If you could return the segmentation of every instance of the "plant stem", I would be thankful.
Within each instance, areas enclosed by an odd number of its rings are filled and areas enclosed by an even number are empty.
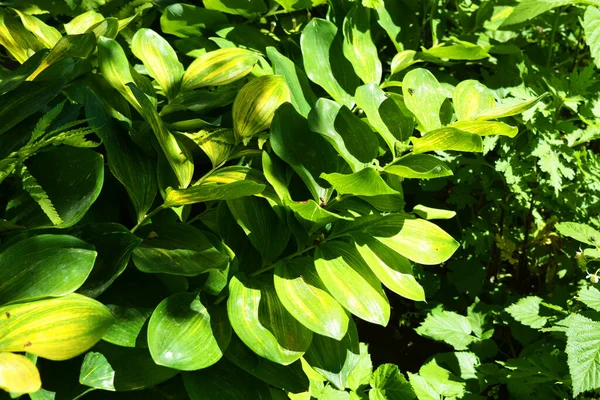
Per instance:
[[[556,32],[558,28],[560,17],[562,12],[562,8],[558,8],[556,11],[556,15],[552,28],[550,39],[549,49],[547,58],[546,63],[546,67],[550,67],[550,65],[554,52],[554,47]]]
[[[137,229],[141,226],[156,214],[164,209],[165,209],[164,204],[158,207],[149,213],[145,215],[143,219],[136,225],[131,229],[131,233],[135,233]]]

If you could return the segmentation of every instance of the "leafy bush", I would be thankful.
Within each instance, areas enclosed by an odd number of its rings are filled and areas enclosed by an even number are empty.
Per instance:
[[[593,285],[598,282],[600,162],[597,153],[600,89],[592,61],[599,65],[600,4],[593,1],[544,1],[322,0],[204,0],[203,5],[156,1],[11,1],[0,10],[0,185],[0,386],[9,397],[29,396],[33,400],[86,398],[372,400],[519,398],[523,399],[573,398],[600,389],[600,292]],[[593,247],[578,251],[578,241]]]

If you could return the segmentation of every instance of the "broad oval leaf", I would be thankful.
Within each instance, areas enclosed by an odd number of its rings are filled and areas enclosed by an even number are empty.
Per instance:
[[[429,179],[450,176],[454,174],[446,163],[432,155],[422,154],[410,154],[403,157],[394,164],[385,167],[384,170],[387,173],[399,176],[404,178],[423,179]]]
[[[334,298],[330,295],[316,272],[313,259],[308,258],[298,258],[287,261],[279,262],[275,268],[274,283],[277,294],[280,300],[293,317],[309,329],[319,335],[330,337],[336,340],[340,340],[346,335],[349,319],[347,313]]]
[[[500,27],[504,27],[519,24],[530,20],[545,12],[561,6],[572,4],[572,0],[525,0],[513,9],[511,14],[503,21]]]
[[[327,174],[322,174],[321,177],[330,183],[335,189],[339,195],[349,195],[371,197],[369,196],[392,195],[401,195],[401,193],[393,189],[388,185],[385,182],[374,168],[369,167],[357,172],[350,174],[341,174],[337,173]]]
[[[127,347],[147,347],[146,327],[148,320],[152,314],[153,310],[148,308],[136,307],[124,307],[116,305],[108,304],[106,306],[115,318],[115,322],[104,335],[102,339],[107,342],[111,343],[118,346]]]
[[[356,75],[352,66],[344,56],[342,48],[342,41],[337,28],[332,22],[318,18],[313,18],[307,26],[303,29],[300,41],[305,70],[310,80],[319,85],[339,103],[351,108],[354,104],[353,95],[359,83],[359,79]]]
[[[496,101],[493,92],[484,85],[475,80],[466,80],[459,83],[454,89],[452,98],[456,115],[458,121],[473,120],[480,113],[491,109],[496,106]]]
[[[339,241],[333,241],[317,248],[315,255],[315,264],[318,274],[326,288],[338,302],[353,314],[362,319],[379,325],[386,326],[390,316],[390,305],[378,279],[353,246],[347,243]]]
[[[378,50],[371,36],[371,10],[363,6],[361,2],[356,2],[346,16],[343,25],[344,40],[343,51],[346,58],[352,63],[355,72],[364,83],[374,83],[379,84],[382,76],[382,65],[379,59]]]
[[[201,36],[201,29],[207,28],[212,29],[220,25],[226,24],[230,21],[224,14],[218,11],[195,6],[188,4],[175,3],[170,5],[164,9],[160,19],[161,31],[167,34],[171,34],[183,38]]]
[[[131,47],[133,54],[143,62],[149,74],[158,82],[168,99],[174,98],[178,92],[181,79],[184,73],[184,69],[171,45],[162,37],[152,30],[143,28],[137,31],[133,37]]]
[[[319,335],[314,335],[313,340],[310,347],[305,354],[304,359],[313,369],[324,377],[338,389],[343,390],[348,386],[348,379],[350,374],[357,365],[360,357],[359,341],[358,334],[355,323],[352,320],[348,327],[347,335],[340,339],[334,339]]]
[[[102,304],[92,299],[76,294],[71,294],[60,298],[11,305],[0,307],[0,320],[4,322],[0,326],[0,351],[26,352],[52,360],[65,360],[76,356],[86,351],[99,341],[115,320],[109,310]]]
[[[201,231],[187,224],[177,223],[165,223],[146,226],[138,231],[145,239],[139,247],[133,251],[133,262],[140,271],[148,273],[163,273],[186,276],[194,276],[212,270],[221,270],[226,268],[229,262],[229,255],[216,249]]]
[[[94,25],[104,20],[104,17],[99,13],[95,11],[91,10],[84,13],[78,15],[69,22],[64,24],[65,32],[69,35],[79,34],[87,32],[88,29]]]
[[[412,137],[410,139],[413,145],[413,153],[416,154],[432,151],[446,151],[483,152],[483,142],[480,135],[472,133],[451,127],[444,127],[429,132],[420,138]]]
[[[84,283],[93,267],[97,254],[92,246],[72,236],[64,235],[51,235],[47,234],[31,237],[17,242],[0,253],[0,283],[0,304],[5,304],[17,301],[29,301],[47,297],[58,297],[66,295],[75,291]]]
[[[486,58],[490,56],[486,50],[482,47],[468,42],[460,41],[460,42],[431,48],[423,51],[423,54],[443,59],[456,60],[478,60]]]
[[[233,104],[233,116],[234,132],[236,137],[236,141],[247,144],[254,135],[268,128],[271,124],[276,110],[282,104],[290,101],[290,93],[284,78],[281,76],[269,75],[259,77],[254,79],[248,83],[240,90]]]
[[[149,349],[153,359],[156,364],[180,370],[189,371],[206,368],[214,364],[221,358],[231,339],[231,327],[228,322],[225,308],[217,306],[207,310],[195,293],[180,293],[171,296],[161,302],[154,311],[150,320],[148,328],[148,341]]]
[[[23,355],[10,353],[0,353],[0,388],[8,392],[17,393],[32,393],[38,391],[41,387],[41,381],[39,371],[33,362]]]
[[[406,298],[417,301],[425,301],[425,292],[423,288],[416,280],[413,273],[413,269],[411,264],[406,258],[369,235],[363,234],[358,234],[353,236],[357,248],[362,257],[366,262],[377,277],[387,288]]]
[[[258,279],[244,279],[234,275],[229,285],[230,294],[227,304],[228,313],[232,328],[244,343],[258,355],[274,362],[284,365],[288,365],[299,359],[309,347],[312,337],[312,332],[296,321],[283,305],[279,299],[272,284]]]
[[[251,72],[259,59],[259,55],[253,51],[237,48],[225,48],[206,53],[192,62],[185,72],[182,79],[182,90],[190,90],[208,86],[215,86],[226,85],[242,78]]]
[[[440,110],[446,98],[441,85],[432,73],[425,69],[419,68],[410,71],[406,74],[402,82],[402,89],[406,106],[415,116],[419,124],[419,129],[424,133],[443,127],[440,118]]]

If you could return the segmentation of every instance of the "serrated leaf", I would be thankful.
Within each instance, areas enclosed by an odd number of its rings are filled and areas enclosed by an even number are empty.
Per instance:
[[[318,248],[315,253],[315,264],[317,272],[323,283],[330,293],[342,306],[361,319],[383,326],[387,325],[390,315],[390,305],[378,279],[354,247],[347,243],[339,241],[331,241]]]
[[[419,68],[410,71],[405,76],[402,82],[402,89],[406,106],[415,116],[419,124],[419,128],[422,133],[428,132],[443,127],[440,118],[440,110],[446,98],[441,85],[432,73],[424,69]]]
[[[548,317],[539,316],[540,306],[543,300],[541,298],[534,296],[529,296],[519,300],[519,301],[506,308],[506,311],[516,320],[527,326],[535,329],[539,329],[545,326],[548,321]]]
[[[54,225],[61,225],[63,221],[57,212],[52,202],[45,191],[38,183],[28,170],[26,166],[22,164],[20,172],[23,188],[40,207],[43,212]]]
[[[444,127],[430,131],[421,138],[411,137],[410,139],[413,145],[413,153],[416,154],[432,151],[449,151],[476,152],[483,152],[483,142],[480,135],[472,133],[451,127]]]
[[[232,328],[244,343],[258,355],[274,362],[284,365],[288,365],[299,359],[308,348],[312,339],[312,332],[296,321],[279,300],[272,284],[259,279],[242,279],[236,276],[231,279],[229,286],[230,294],[227,304],[228,312]]]
[[[354,391],[358,391],[360,386],[368,384],[372,374],[373,370],[373,366],[370,354],[369,355],[368,345],[364,343],[359,343],[359,359],[357,364],[348,377],[348,387]]]
[[[294,318],[315,333],[335,339],[340,340],[346,335],[349,319],[346,312],[340,305],[328,292],[316,271],[312,258],[297,258],[287,261],[280,261],[275,268],[274,283],[277,294],[282,303]]]
[[[600,323],[585,317],[578,314],[572,314],[566,319],[560,323],[566,326],[567,344],[565,349],[572,381],[574,396],[586,391],[600,388]]]
[[[443,310],[443,307],[437,307],[428,314],[425,320],[415,331],[421,335],[428,337],[438,341],[442,341],[452,346],[457,350],[466,350],[469,344],[477,340],[474,336],[471,335],[472,331],[467,317],[458,314],[450,311]]]
[[[432,155],[420,154],[410,154],[403,157],[394,164],[385,167],[384,170],[387,173],[399,176],[404,178],[423,179],[429,179],[450,176],[454,175],[453,174],[452,170],[441,160]]]
[[[190,64],[182,78],[182,91],[190,90],[208,86],[219,86],[228,84],[237,81],[250,73],[260,58],[257,53],[248,50],[236,48],[226,48],[209,52],[199,57]]]
[[[241,89],[236,98],[233,105],[233,114],[234,132],[237,143],[242,142],[246,145],[254,135],[270,127],[272,121],[276,110],[284,103],[290,101],[290,93],[284,78],[281,76],[270,75],[256,78],[248,83]]]
[[[370,382],[372,388],[369,392],[369,400],[413,400],[415,395],[409,382],[404,377],[396,365],[390,364],[384,364],[379,366],[372,376]]]
[[[364,83],[374,83],[379,84],[382,76],[382,66],[378,54],[378,50],[371,36],[371,10],[363,6],[360,2],[356,2],[347,14],[344,20],[343,26],[344,38],[343,52],[345,57],[352,63],[355,72]]]
[[[590,226],[586,224],[579,223],[573,222],[562,222],[555,225],[555,227],[560,234],[574,239],[578,241],[589,245],[596,246],[600,241],[600,232]]]
[[[8,392],[19,393],[32,393],[38,391],[41,387],[41,382],[40,375],[37,368],[33,362],[23,355],[10,353],[0,353],[0,388]]]
[[[0,351],[25,351],[52,360],[65,360],[76,356],[86,351],[99,341],[112,324],[114,320],[108,309],[99,302],[77,294],[72,294],[59,298],[12,305],[0,307],[0,317],[3,322],[0,326]]]
[[[578,292],[577,299],[582,302],[587,306],[597,311],[600,311],[600,290],[599,290],[592,286],[585,286]]]

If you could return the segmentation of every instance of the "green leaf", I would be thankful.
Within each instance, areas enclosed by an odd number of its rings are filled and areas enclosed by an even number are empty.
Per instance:
[[[412,212],[418,216],[422,218],[427,220],[440,219],[450,219],[457,215],[455,211],[433,208],[425,206],[419,204],[414,207],[413,208]]]
[[[595,310],[596,311],[600,311],[600,291],[592,286],[585,286],[578,292],[577,299],[582,302],[587,306]]]
[[[470,120],[474,120],[477,115],[481,113],[496,107],[496,101],[493,92],[484,85],[475,80],[466,80],[459,83],[454,89],[452,98],[457,118],[459,121]]]
[[[339,195],[348,195],[369,197],[371,196],[392,195],[397,196],[402,194],[386,184],[377,171],[373,168],[368,167],[352,174],[341,174],[337,173],[327,174],[321,174],[321,177],[330,183],[335,189]]]
[[[268,265],[276,261],[278,257],[285,249],[291,235],[289,230],[286,225],[282,223],[278,216],[269,204],[267,200],[254,197],[246,197],[234,200],[228,200],[227,204],[232,215],[235,220],[245,232],[253,246],[259,251],[262,257],[263,265]]]
[[[346,335],[349,319],[346,312],[334,298],[330,295],[317,273],[312,259],[304,257],[279,262],[275,268],[274,283],[277,294],[281,302],[291,315],[303,325],[317,334],[340,340]]]
[[[171,45],[163,38],[151,29],[139,29],[132,38],[131,49],[134,55],[142,61],[150,76],[156,80],[169,100],[175,97],[178,92],[181,79],[184,73],[184,69]]]
[[[525,325],[535,329],[539,329],[545,326],[548,321],[548,318],[539,315],[540,305],[542,302],[541,298],[534,296],[529,296],[521,299],[517,302],[506,308],[505,311],[509,313],[515,320]]]
[[[573,395],[576,396],[585,391],[598,389],[600,385],[600,323],[580,315],[572,313],[568,318],[560,323],[567,327],[566,331],[567,341],[565,352],[566,352],[573,389]]]
[[[600,67],[600,9],[592,6],[588,6],[585,12],[582,24],[585,34],[585,39],[587,44],[590,48],[590,52],[597,68]]]
[[[391,74],[393,75],[398,73],[404,70],[419,61],[415,59],[416,51],[412,50],[406,50],[398,52],[391,62]]]
[[[124,51],[120,45],[113,39],[101,37],[98,40],[98,64],[100,73],[109,83],[116,90],[131,104],[140,112],[142,108],[133,94],[128,84],[134,82],[130,66]]]
[[[300,360],[286,366],[281,365],[260,357],[246,346],[234,335],[225,355],[226,358],[237,366],[260,380],[280,389],[293,393],[299,393],[305,391],[309,385],[309,381],[302,369]]]
[[[267,55],[272,64],[273,68],[275,74],[283,76],[290,91],[291,102],[298,113],[306,118],[317,99],[313,92],[305,72],[298,67],[288,58],[283,55],[274,47],[267,47]]]
[[[522,23],[530,20],[552,9],[573,3],[573,0],[522,0],[513,10],[509,17],[504,20],[500,27],[505,27]]]
[[[439,47],[434,47],[424,50],[423,54],[441,59],[458,60],[478,60],[486,58],[490,56],[486,50],[483,47],[467,42],[462,41],[457,43],[452,43]]]
[[[382,66],[379,59],[378,50],[371,36],[371,9],[362,6],[361,2],[356,2],[346,16],[343,25],[344,40],[343,51],[344,55],[352,64],[355,72],[365,84],[372,83],[379,84],[382,76]]]
[[[283,104],[276,112],[272,124],[270,142],[275,154],[293,168],[303,181],[317,202],[327,201],[332,190],[327,188],[327,183],[316,181],[322,172],[333,172],[339,170],[339,163],[336,157],[336,153],[332,146],[320,135],[310,130],[306,119],[295,110],[291,104]]]
[[[213,29],[220,25],[227,24],[229,21],[227,17],[219,11],[207,9],[187,4],[174,3],[165,8],[160,18],[160,24],[162,32],[182,38],[201,36],[202,29]]]
[[[555,225],[556,230],[562,235],[572,238],[578,241],[589,245],[596,246],[600,243],[600,232],[599,232],[590,226],[586,224],[571,222],[562,222]]]
[[[38,154],[30,158],[27,163],[28,170],[47,194],[48,198],[52,199],[52,203],[57,213],[61,217],[62,223],[58,225],[54,225],[45,212],[43,212],[34,200],[21,198],[8,206],[5,217],[15,223],[30,228],[67,228],[79,222],[99,196],[104,180],[103,156],[93,150],[62,146]],[[53,168],[48,168],[49,164]]]
[[[305,70],[310,80],[319,85],[339,103],[351,109],[354,104],[353,95],[359,83],[359,79],[356,75],[352,66],[343,55],[341,39],[336,26],[331,22],[318,18],[313,18],[303,31],[300,40]]]
[[[445,127],[430,131],[424,136],[420,138],[412,137],[410,139],[413,145],[413,153],[417,154],[432,151],[449,151],[476,152],[483,152],[483,142],[480,135],[472,133],[451,127]]]
[[[420,40],[420,22],[417,15],[408,3],[391,0],[375,0],[371,1],[363,1],[363,5],[370,7],[376,10],[377,14],[377,22],[387,33],[394,45],[397,51],[401,51],[407,48],[416,49]]]
[[[39,372],[34,363],[25,356],[19,354],[7,353],[0,353],[0,388],[8,392],[19,393],[32,393],[38,391],[41,387],[41,381]]]
[[[229,256],[218,250],[213,245],[201,231],[187,224],[177,223],[164,223],[145,226],[137,232],[146,239],[133,251],[133,262],[140,271],[148,273],[163,273],[186,276],[194,276],[212,270],[221,270],[226,268],[229,261]]]
[[[12,13],[2,10],[0,12],[0,45],[4,46],[9,53],[20,63],[26,62],[30,55],[41,49],[45,48],[44,44],[34,35],[25,28],[18,17]]]
[[[434,358],[421,367],[418,375],[409,372],[410,383],[418,399],[423,399],[456,398],[462,398],[465,394],[465,389],[466,385],[464,381],[448,370],[439,366]]]
[[[58,65],[59,61],[63,61],[70,58],[86,58],[92,54],[95,48],[96,43],[96,39],[93,33],[86,33],[79,35],[72,35],[66,36],[60,39],[46,56],[38,67],[28,78],[28,80],[32,80],[49,67],[53,65]]]
[[[27,192],[31,197],[40,207],[43,212],[54,225],[59,225],[63,224],[63,220],[61,219],[48,195],[29,172],[26,166],[22,165],[19,173],[21,176],[23,190]]]
[[[65,30],[68,35],[72,35],[86,33],[90,27],[104,20],[104,17],[99,13],[95,11],[91,10],[84,13],[78,15],[69,22],[63,25]]]
[[[224,307],[214,307],[209,310],[201,303],[199,298],[193,293],[178,293],[167,298],[160,303],[154,311],[150,320],[148,328],[148,341],[149,349],[153,359],[156,364],[180,370],[189,371],[206,368],[216,363],[221,358],[231,339],[231,330]]]
[[[3,322],[0,326],[0,351],[26,352],[52,360],[65,360],[76,356],[86,351],[99,341],[112,324],[114,320],[108,309],[99,302],[77,294],[72,294],[59,298],[12,305],[0,307],[0,317]]]
[[[390,305],[378,279],[357,251],[352,245],[339,241],[331,241],[318,248],[315,253],[315,264],[318,274],[326,288],[338,302],[353,314],[362,319],[379,325],[386,326],[390,316]]]
[[[46,24],[36,17],[35,16],[26,14],[16,9],[12,9],[16,12],[25,28],[32,33],[48,48],[52,48],[62,37],[59,31],[55,28]]]
[[[290,101],[290,92],[284,78],[281,76],[270,75],[256,78],[251,81],[242,88],[235,99],[232,110],[233,114],[234,132],[237,143],[242,142],[246,145],[254,135],[265,130],[270,127],[272,121],[276,110],[284,103]]]
[[[249,18],[255,17],[258,14],[266,13],[268,10],[263,0],[204,0],[204,7],[210,10],[217,10],[225,13],[239,15]]]
[[[276,0],[277,2],[278,3],[282,5],[286,11],[291,12],[295,10],[297,10],[305,8],[311,8],[312,4],[312,0]]]
[[[66,235],[40,235],[19,241],[0,253],[0,265],[4,266],[0,271],[0,304],[35,300],[45,297],[58,297],[66,295],[78,289],[84,282],[92,269],[97,254],[90,245],[74,237]]]
[[[440,118],[440,110],[446,98],[441,85],[432,73],[424,69],[419,68],[410,71],[406,74],[402,82],[402,89],[406,106],[415,116],[419,124],[419,128],[422,133],[428,132],[443,127]]]
[[[348,377],[348,387],[354,391],[358,391],[361,386],[369,384],[370,379],[373,371],[373,366],[370,355],[368,349],[368,345],[364,343],[359,343],[359,359],[357,364]]]
[[[487,120],[503,118],[520,114],[530,109],[536,105],[540,101],[546,97],[549,93],[545,93],[531,100],[527,101],[514,105],[499,106],[490,110],[484,111],[478,114],[475,120],[480,121],[487,121]]]
[[[146,338],[146,324],[153,311],[152,309],[137,307],[124,307],[116,305],[108,304],[107,307],[115,318],[115,322],[105,334],[102,339],[107,342],[111,343],[118,346],[127,347],[147,347]]]
[[[507,136],[513,139],[518,133],[518,128],[501,122],[491,121],[459,121],[448,126],[448,127],[475,134],[482,136],[496,135]]]
[[[310,130],[321,134],[335,149],[338,153],[350,166],[354,172],[359,171],[364,168],[365,164],[371,162],[378,154],[378,150],[379,146],[377,138],[373,133],[369,126],[358,118],[346,107],[327,99],[321,98],[316,103],[314,107],[309,114],[308,119]]]
[[[450,311],[443,310],[443,307],[437,307],[430,312],[424,321],[416,330],[418,334],[435,340],[442,341],[452,346],[457,350],[466,350],[469,344],[475,341],[475,337],[471,335],[472,330],[467,317],[458,314]]]
[[[190,400],[241,400],[246,399],[267,400],[271,400],[271,395],[267,384],[253,377],[237,367],[226,359],[222,359],[216,364],[210,368],[194,372],[186,372],[182,373],[184,383]]]
[[[103,390],[114,391],[126,391],[139,390],[155,386],[177,375],[179,371],[156,365],[153,361],[147,348],[131,348],[115,346],[101,341],[86,355],[81,366],[79,382],[84,385]]]
[[[228,84],[236,81],[242,78],[251,72],[259,59],[259,55],[253,51],[237,48],[226,48],[209,52],[199,57],[190,64],[182,78],[182,91],[185,91],[210,86],[219,86]]]
[[[312,339],[312,332],[296,321],[283,305],[279,299],[272,284],[259,279],[244,279],[234,276],[229,285],[230,294],[227,305],[230,322],[233,329],[237,335],[250,349],[260,356],[277,363],[284,365],[288,365],[299,359],[309,347]]]
[[[314,335],[311,345],[304,356],[304,358],[311,367],[334,385],[337,389],[344,390],[348,385],[348,378],[351,372],[356,366],[359,360],[359,350],[358,333],[354,321],[349,324],[347,334],[342,339],[335,339],[319,335]]]
[[[164,105],[160,112],[161,117],[180,111],[185,111],[187,110],[199,113],[207,112],[213,109],[230,105],[233,102],[238,91],[234,86],[225,86],[212,90],[197,90],[182,92],[168,104]]]
[[[414,276],[412,266],[407,259],[395,251],[384,245],[370,235],[358,234],[353,236],[357,249],[363,258],[380,281],[389,289],[406,298],[417,301],[425,301],[425,293],[423,288],[416,280]]]
[[[396,365],[390,364],[384,364],[379,366],[372,376],[370,383],[372,388],[369,392],[369,400],[411,400],[415,398],[415,395],[409,382],[404,377]]]
[[[357,106],[364,110],[368,118],[369,123],[376,129],[387,144],[392,153],[395,154],[395,143],[398,141],[402,142],[408,140],[412,133],[413,129],[413,122],[403,114],[395,101],[381,90],[377,84],[370,84],[359,87],[356,91],[356,99]]]
[[[423,154],[410,154],[403,157],[394,164],[385,167],[384,170],[387,173],[399,176],[404,178],[421,179],[429,179],[450,176],[454,175],[452,171],[445,163],[434,156]]]
[[[165,199],[164,207],[174,207],[182,205],[192,204],[206,202],[216,200],[231,200],[259,194],[264,191],[265,185],[257,182],[248,176],[249,179],[242,179],[228,183],[218,184],[220,183],[207,182],[181,190],[168,190]]]

